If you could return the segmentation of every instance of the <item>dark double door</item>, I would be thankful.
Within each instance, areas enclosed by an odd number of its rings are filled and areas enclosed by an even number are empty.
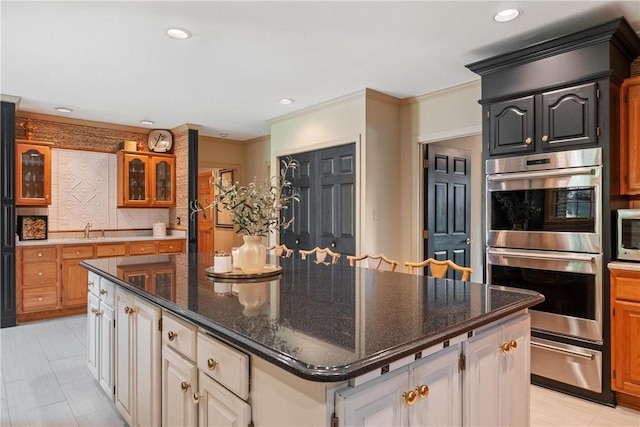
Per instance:
[[[281,231],[279,242],[296,251],[300,249],[312,249],[317,246],[321,248],[327,247],[340,254],[355,254],[355,143],[292,155],[301,164],[288,178],[299,192],[301,199],[299,203],[293,203],[285,213],[285,218],[289,219],[293,214],[294,220],[288,229]]]

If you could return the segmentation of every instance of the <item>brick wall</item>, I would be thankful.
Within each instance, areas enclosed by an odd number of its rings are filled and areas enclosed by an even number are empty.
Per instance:
[[[631,67],[631,76],[633,77],[640,76],[640,57],[638,57],[632,62]]]

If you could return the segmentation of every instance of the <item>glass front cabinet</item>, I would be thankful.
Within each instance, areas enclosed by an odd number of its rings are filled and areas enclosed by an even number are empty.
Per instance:
[[[162,155],[147,153],[137,153],[120,151],[118,155],[119,180],[118,191],[118,207],[166,207],[175,205],[175,155]]]
[[[51,204],[51,148],[47,145],[41,145],[28,141],[16,143],[16,200],[15,204],[18,206],[46,206]]]

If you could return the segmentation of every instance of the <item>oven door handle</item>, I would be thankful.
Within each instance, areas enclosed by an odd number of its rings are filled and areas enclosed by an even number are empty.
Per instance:
[[[565,176],[572,177],[578,175],[590,175],[594,176],[597,174],[598,168],[592,167],[577,167],[579,168],[563,169],[551,170],[522,172],[514,173],[504,173],[487,175],[486,179],[489,181],[504,181],[509,180],[532,179],[539,178],[560,177]]]
[[[564,253],[561,255],[537,253],[530,253],[532,252],[523,253],[512,251],[499,251],[488,249],[487,254],[493,256],[512,257],[530,259],[555,260],[562,261],[574,261],[586,263],[596,263],[597,259],[595,256],[589,255],[585,255]]]
[[[593,354],[578,352],[558,347],[546,344],[531,341],[531,346],[540,348],[546,350],[581,358],[591,360],[595,359]]]

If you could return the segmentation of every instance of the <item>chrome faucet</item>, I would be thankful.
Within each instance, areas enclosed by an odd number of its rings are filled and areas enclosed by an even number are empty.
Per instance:
[[[92,226],[93,225],[89,222],[88,222],[85,227],[84,230],[84,237],[85,239],[89,238],[90,229]]]

